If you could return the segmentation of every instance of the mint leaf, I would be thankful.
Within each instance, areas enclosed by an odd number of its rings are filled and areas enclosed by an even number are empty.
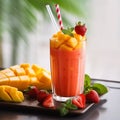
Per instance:
[[[69,110],[75,110],[79,108],[73,104],[72,105],[72,101],[73,100],[69,99],[64,103],[61,103],[61,105],[62,106],[58,107],[58,110],[61,116],[64,116],[68,114],[69,112]]]
[[[98,83],[94,83],[92,87],[95,91],[96,90],[99,95],[102,95],[108,92],[108,90],[106,86],[102,84]]]
[[[66,108],[70,110],[74,110],[78,109],[77,106],[76,107],[73,103],[72,105],[72,100],[70,99],[68,100],[67,100],[65,104],[66,104]]]
[[[58,109],[61,116],[64,116],[68,114],[69,112],[69,110],[65,107],[61,107]]]
[[[63,29],[62,30],[63,33],[71,36],[72,38],[74,36],[72,32],[74,29],[72,26],[71,28]]]
[[[92,85],[91,80],[91,79],[89,75],[87,74],[85,74],[84,87],[84,92],[85,94],[89,92],[89,91],[93,89],[97,91],[96,92],[100,95],[102,95],[108,92],[108,90],[106,86],[100,83],[93,83]]]
[[[72,28],[67,28],[71,33],[74,29],[74,27],[70,27]]]
[[[89,75],[87,74],[85,74],[84,85],[84,93],[87,93],[91,88],[91,79]]]
[[[91,86],[91,79],[89,75],[87,74],[85,74],[85,78],[84,85],[86,87]]]

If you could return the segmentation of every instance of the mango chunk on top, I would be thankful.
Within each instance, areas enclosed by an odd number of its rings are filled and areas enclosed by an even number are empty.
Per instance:
[[[50,40],[50,47],[53,48],[58,49],[72,51],[70,50],[75,50],[77,48],[78,50],[78,46],[80,48],[82,47],[82,43],[80,46],[79,43],[80,42],[82,42],[86,40],[86,37],[84,36],[79,35],[74,31],[72,32],[73,36],[72,36],[62,33],[62,31],[60,31],[58,32],[52,36],[52,38]]]
[[[66,45],[67,44],[62,44],[59,49],[59,50],[63,50],[72,51],[74,49],[72,48],[71,47]]]
[[[67,45],[73,48],[77,45],[78,41],[74,38],[70,38],[67,42],[66,40],[66,45]]]

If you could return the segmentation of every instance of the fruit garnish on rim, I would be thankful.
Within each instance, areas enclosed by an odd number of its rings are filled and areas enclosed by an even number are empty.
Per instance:
[[[84,23],[83,25],[80,21],[76,24],[75,28],[75,32],[80,35],[83,36],[84,36],[87,30],[87,29],[86,27]]]
[[[83,22],[79,21],[75,26],[76,27],[69,27],[66,29],[62,29],[62,31],[63,33],[68,35],[72,37],[74,37],[73,31],[75,31],[78,35],[85,36],[85,34],[87,30],[86,26],[84,26],[86,25],[81,23]]]

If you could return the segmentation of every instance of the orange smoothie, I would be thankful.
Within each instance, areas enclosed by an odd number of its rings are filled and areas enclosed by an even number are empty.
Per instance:
[[[78,35],[74,32],[74,37],[64,34],[60,31],[54,35],[53,36],[50,40],[50,62],[51,70],[52,84],[53,94],[57,96],[64,97],[73,97],[83,92],[85,68],[85,46],[86,40],[85,42],[85,37]]]

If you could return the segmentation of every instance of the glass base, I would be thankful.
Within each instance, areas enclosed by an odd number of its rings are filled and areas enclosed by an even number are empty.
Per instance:
[[[53,99],[56,101],[61,102],[65,102],[69,99],[71,99],[75,97],[76,96],[70,97],[64,97],[58,96],[53,94]]]

